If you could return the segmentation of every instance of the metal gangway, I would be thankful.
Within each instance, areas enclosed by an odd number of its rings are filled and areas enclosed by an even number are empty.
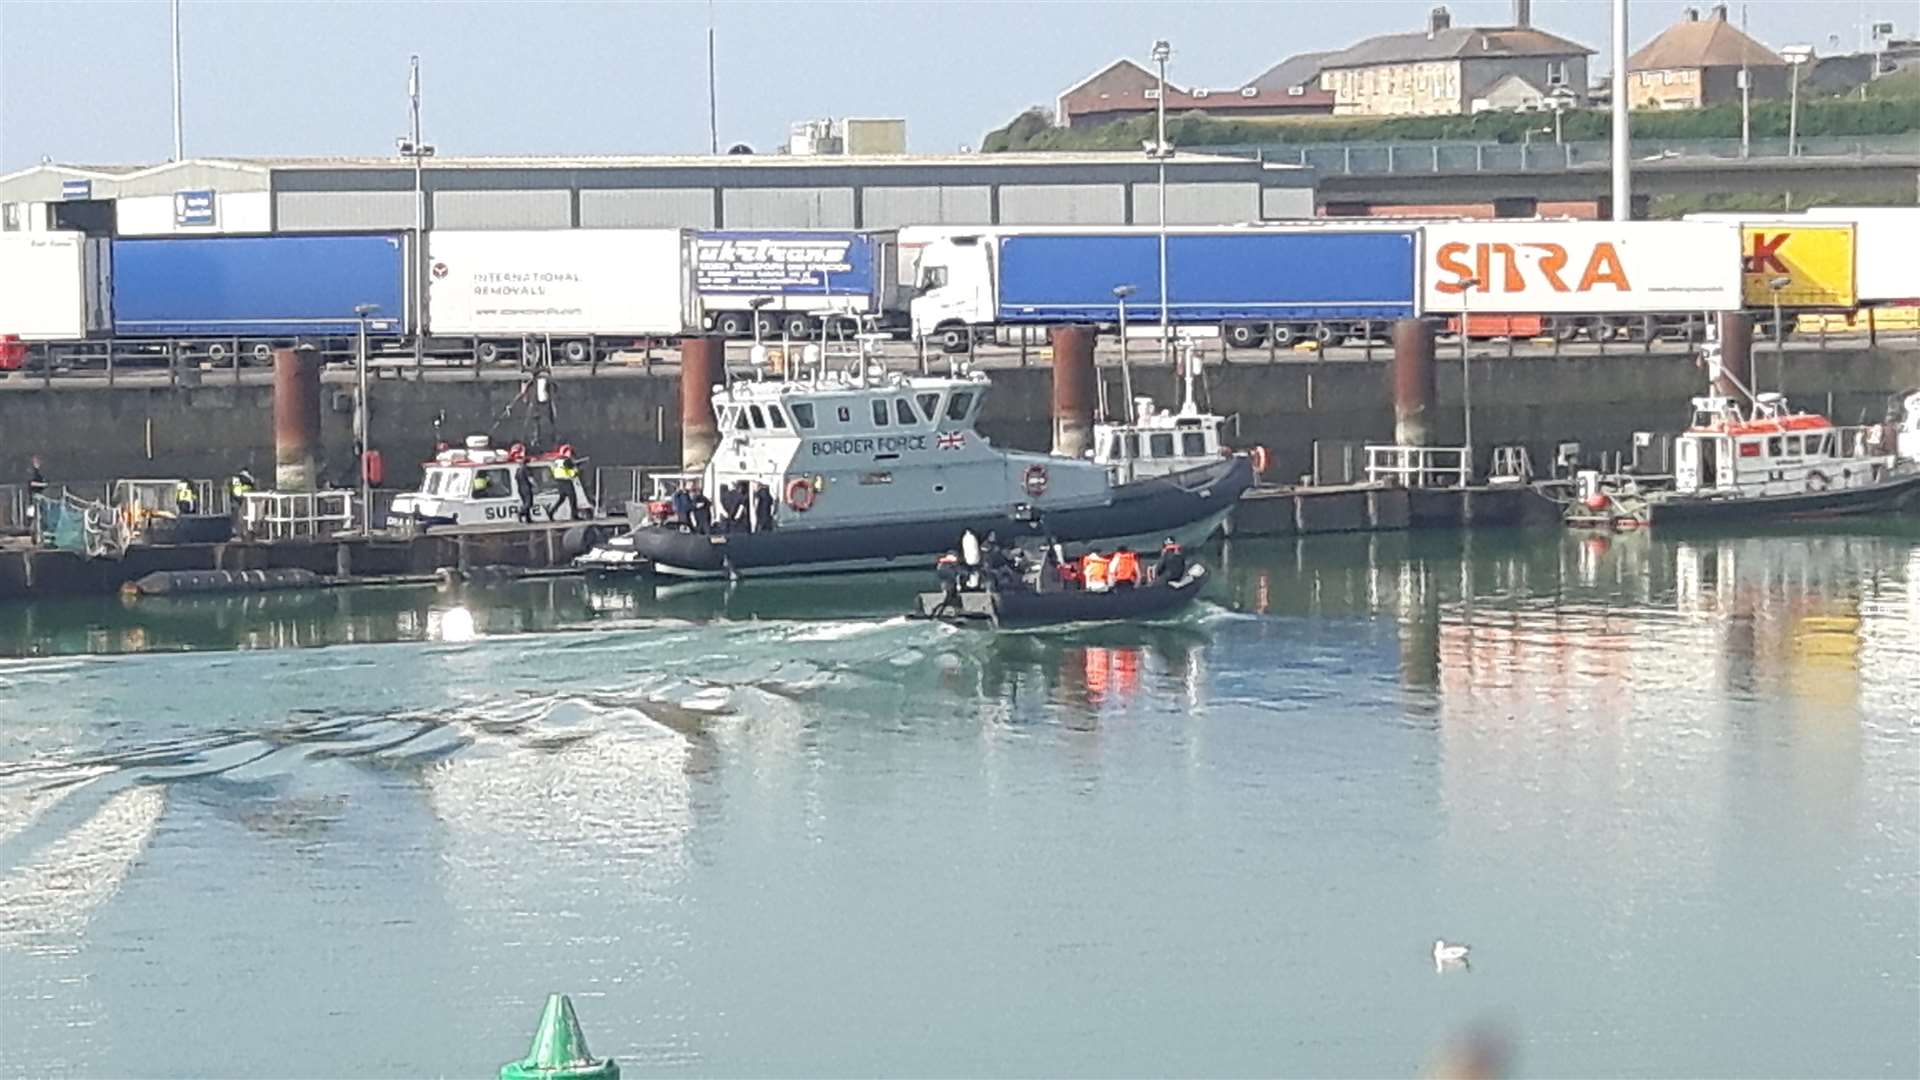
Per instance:
[[[1366,475],[1368,483],[1411,488],[1444,488],[1463,489],[1469,486],[1473,477],[1472,459],[1467,448],[1367,444],[1364,448],[1367,460]]]

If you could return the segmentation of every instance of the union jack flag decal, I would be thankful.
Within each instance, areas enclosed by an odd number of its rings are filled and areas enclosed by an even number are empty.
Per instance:
[[[956,432],[941,432],[936,441],[937,448],[942,450],[959,449],[964,447],[966,440],[964,432],[954,431]]]

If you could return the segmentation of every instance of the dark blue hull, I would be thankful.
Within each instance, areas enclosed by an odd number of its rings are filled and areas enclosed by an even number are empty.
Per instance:
[[[1772,497],[1667,499],[1648,505],[1648,524],[1652,526],[1698,525],[1761,522],[1847,516],[1895,511],[1920,504],[1920,471],[1895,476],[1869,487]]]
[[[1130,542],[1157,549],[1161,537],[1172,533],[1188,544],[1198,544],[1219,525],[1254,479],[1247,459],[1235,457],[1202,471],[1141,482],[1116,489],[1109,503],[1048,511],[1040,523],[1021,520],[1012,504],[1002,513],[868,523],[838,527],[788,528],[761,533],[699,534],[668,526],[645,525],[629,533],[633,552],[662,573],[687,576],[791,575],[927,567],[969,530],[982,537],[996,531],[1005,544],[1050,536],[1068,547],[1070,554],[1088,546]]]

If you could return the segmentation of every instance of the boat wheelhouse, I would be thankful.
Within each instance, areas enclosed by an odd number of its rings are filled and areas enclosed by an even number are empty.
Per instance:
[[[592,516],[591,502],[578,476],[556,480],[553,469],[562,462],[576,463],[573,447],[564,445],[550,452],[531,456],[521,444],[496,449],[487,435],[469,436],[461,447],[444,448],[423,465],[423,477],[418,490],[394,498],[388,518],[410,521],[422,526],[502,524],[521,521],[519,487],[523,473],[534,489],[533,514],[535,520],[584,520]],[[562,485],[570,486],[574,496],[570,506]]]

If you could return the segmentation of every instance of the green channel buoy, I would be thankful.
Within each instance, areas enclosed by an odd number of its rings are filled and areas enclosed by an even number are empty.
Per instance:
[[[524,1059],[503,1065],[499,1071],[499,1080],[617,1080],[621,1072],[613,1059],[596,1059],[592,1057],[570,999],[565,994],[551,994],[548,999],[528,1054]]]

